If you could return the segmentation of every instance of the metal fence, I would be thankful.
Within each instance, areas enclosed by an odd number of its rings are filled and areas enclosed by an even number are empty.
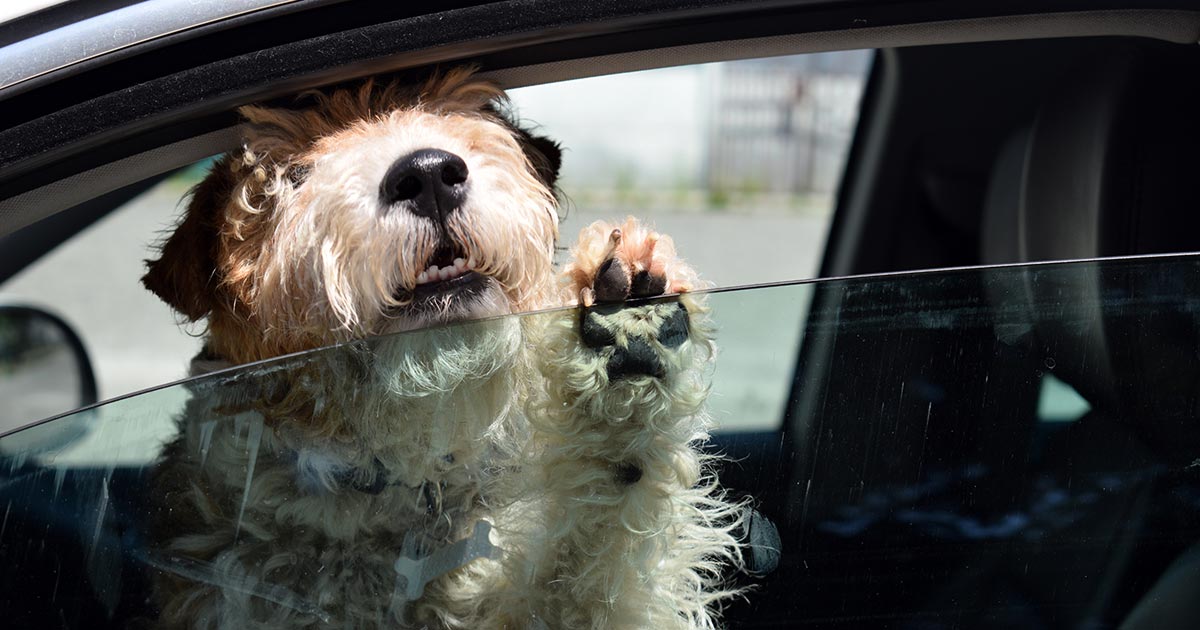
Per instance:
[[[767,193],[800,195],[808,193],[829,194],[836,188],[857,118],[868,54],[857,52],[752,60],[722,64],[712,81],[713,94],[706,154],[704,180],[710,190],[753,195]]]

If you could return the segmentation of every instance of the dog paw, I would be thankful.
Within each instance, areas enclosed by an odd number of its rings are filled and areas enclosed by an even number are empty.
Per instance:
[[[582,306],[590,307],[598,303],[617,303],[632,299],[655,297],[668,293],[685,293],[693,288],[695,276],[676,256],[673,243],[669,237],[648,229],[630,216],[622,225],[616,226],[603,222],[598,222],[583,230],[569,273],[576,296]]]
[[[691,312],[686,304],[679,299],[632,304],[627,301],[663,296],[672,293],[685,294],[696,285],[695,274],[677,258],[670,238],[648,229],[631,218],[619,227],[600,222],[584,230],[569,273],[573,290],[580,305],[580,336],[585,345],[606,357],[606,370],[610,381],[640,375],[663,378],[671,368],[668,354],[688,340],[692,333]]]
[[[582,308],[580,327],[582,341],[589,347],[607,355],[606,372],[610,381],[640,375],[662,378],[666,376],[668,368],[662,354],[679,347],[690,335],[690,325],[688,312],[685,306],[678,302],[640,306],[600,305]]]

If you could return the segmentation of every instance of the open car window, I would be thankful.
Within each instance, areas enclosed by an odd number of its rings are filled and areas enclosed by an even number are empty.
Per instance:
[[[511,90],[511,106],[519,120],[555,138],[566,150],[560,186],[564,197],[559,244],[563,253],[574,244],[581,229],[597,220],[636,215],[679,241],[689,262],[711,283],[723,287],[815,277],[834,208],[834,195],[846,160],[873,51],[857,50],[691,65],[561,82]],[[146,264],[185,208],[190,189],[200,182],[213,160],[207,159],[185,168],[108,214],[0,285],[0,303],[30,304],[58,313],[77,330],[94,363],[100,399],[112,398],[181,378],[200,345],[203,324],[181,326],[173,311],[139,283]],[[785,389],[761,387],[752,403],[764,409],[757,426],[777,426]],[[789,325],[803,315],[799,310],[784,313],[775,310]],[[0,421],[0,432],[18,427]],[[797,333],[782,343],[795,345]]]
[[[833,213],[836,195],[859,116],[860,104],[875,50],[853,50],[690,65],[574,80],[509,90],[517,118],[553,136],[566,148],[559,183],[566,200],[561,230],[563,245],[570,246],[579,230],[597,220],[632,215],[648,221],[680,243],[689,261],[713,284],[727,287],[816,277]]]
[[[1185,607],[1194,597],[1185,585],[1200,561],[1200,436],[1195,417],[1200,378],[1200,256],[1175,256],[984,268],[793,283],[708,293],[718,348],[709,370],[715,436],[709,447],[725,457],[716,469],[722,486],[749,497],[780,534],[780,563],[767,575],[733,577],[759,586],[726,613],[740,627],[822,623],[837,627],[1081,627],[1164,620],[1163,602]],[[218,579],[210,566],[154,544],[166,519],[145,491],[183,415],[203,412],[208,434],[170,448],[198,448],[206,465],[247,481],[269,468],[263,463],[291,456],[278,447],[279,426],[251,412],[224,410],[219,401],[281,400],[281,383],[301,376],[319,379],[324,371],[419,356],[422,348],[454,346],[504,326],[534,327],[579,318],[575,310],[556,310],[431,329],[328,348],[218,372],[80,411],[0,438],[0,561],[6,566],[0,595],[16,626],[120,627],[155,613],[146,602],[153,575],[203,582]],[[267,598],[313,621],[340,605],[337,594],[283,590],[261,583],[245,586],[245,597]],[[768,385],[789,392],[775,407],[744,403],[747,390]],[[386,608],[394,583],[363,586]],[[269,493],[239,498],[242,511],[273,501]],[[812,302],[806,320],[770,317]],[[248,530],[227,545],[249,544],[263,533]],[[458,416],[448,412],[435,419],[451,431]],[[795,366],[797,331],[803,331],[805,349]]]

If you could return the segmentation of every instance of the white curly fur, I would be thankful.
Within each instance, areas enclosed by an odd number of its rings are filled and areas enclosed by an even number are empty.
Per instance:
[[[569,309],[377,337],[429,325],[590,301],[598,268],[613,256],[631,269],[663,276],[671,293],[698,287],[696,276],[674,253],[673,243],[633,221],[584,229],[568,266],[556,278],[550,262],[557,235],[554,199],[517,131],[491,108],[503,94],[464,71],[452,71],[414,89],[373,86],[316,96],[316,106],[292,111],[248,108],[247,148],[217,164],[215,194],[198,189],[187,219],[147,274],[146,284],[192,319],[209,318],[208,348],[233,365],[338,342],[344,345],[267,365],[244,375],[200,380],[152,482],[160,512],[153,532],[159,626],[192,628],[375,627],[503,628],[713,628],[727,589],[721,571],[741,561],[735,536],[742,508],[724,496],[697,447],[706,437],[705,404],[712,335],[700,297],[680,295],[689,319],[686,341],[668,348],[657,339],[676,302],[636,304],[607,316],[615,347],[594,349],[581,341],[580,310]],[[428,146],[462,155],[472,178],[467,200],[448,222],[448,233],[490,281],[475,299],[442,298],[435,308],[411,309],[412,290],[441,238],[427,218],[379,206],[378,183],[395,158]],[[498,558],[479,558],[431,581],[416,602],[405,599],[394,563],[402,555],[418,559],[467,537],[481,519],[493,525]],[[633,338],[646,340],[663,367],[660,376],[631,375],[610,379],[607,361]],[[211,254],[212,264],[198,279],[189,274],[200,254]],[[199,255],[192,247],[205,228],[214,234]]]

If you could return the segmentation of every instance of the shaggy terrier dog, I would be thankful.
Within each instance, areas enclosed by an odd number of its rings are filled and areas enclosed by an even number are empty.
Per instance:
[[[676,256],[671,240],[629,220],[619,225],[595,224],[583,230],[562,273],[553,270],[558,218],[554,186],[560,161],[558,146],[519,128],[502,114],[503,91],[465,70],[454,70],[414,87],[367,83],[356,89],[305,94],[293,108],[245,107],[244,149],[222,157],[194,192],[187,213],[142,280],[190,321],[208,320],[198,372],[338,345],[199,382],[151,481],[156,511],[146,559],[153,566],[159,626],[196,628],[373,627],[468,628],[710,628],[726,589],[719,570],[741,560],[734,532],[744,511],[719,491],[696,446],[706,436],[704,371],[713,351],[695,276]],[[579,304],[519,318],[495,316]],[[392,334],[432,326],[419,334]]]

